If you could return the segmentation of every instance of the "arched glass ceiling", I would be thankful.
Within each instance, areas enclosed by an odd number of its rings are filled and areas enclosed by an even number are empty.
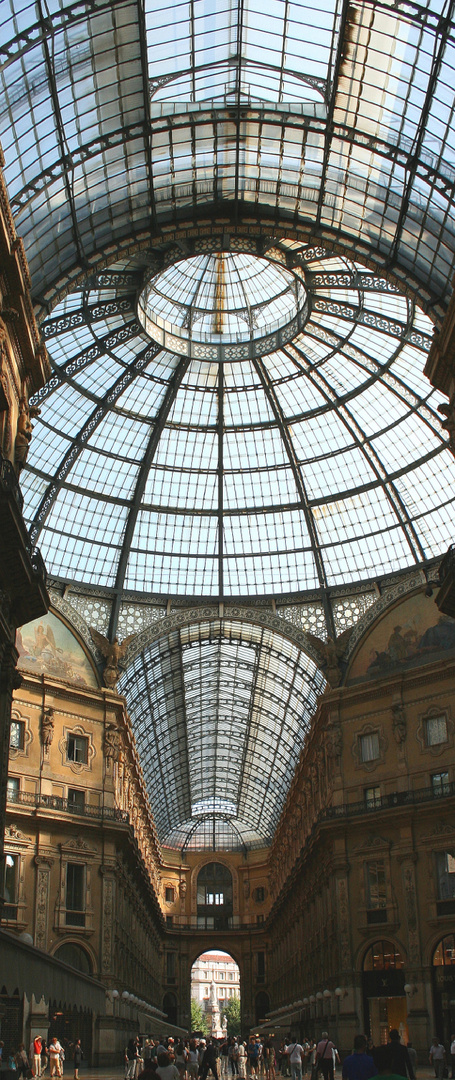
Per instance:
[[[212,364],[169,353],[148,340],[135,314],[135,296],[148,266],[146,253],[87,280],[86,286],[65,300],[43,327],[55,374],[39,396],[41,414],[35,425],[29,461],[21,476],[28,516],[52,576],[105,588],[120,598],[124,590],[176,596],[228,597],[289,594],[365,581],[426,562],[444,551],[450,543],[455,464],[435,406],[439,398],[422,374],[432,328],[427,318],[389,282],[348,260],[284,241],[268,250],[268,259],[285,258],[299,266],[308,299],[308,322],[294,340],[265,356]]]
[[[235,4],[146,0],[2,0],[0,59],[0,135],[5,155],[5,172],[19,233],[24,239],[32,273],[34,294],[43,309],[97,259],[173,223],[218,216],[219,220],[289,220],[304,239],[334,240],[359,257],[396,270],[408,286],[418,286],[423,304],[440,314],[446,305],[454,269],[455,142],[453,108],[454,64],[454,12],[449,0],[415,3],[411,0],[326,0],[316,6],[308,0],[271,0],[265,7],[256,0]]]
[[[183,627],[164,636],[138,655],[118,684],[127,699],[137,746],[160,840],[170,846],[213,846],[232,848],[262,846],[271,841],[320,692],[325,688],[325,679],[312,659],[290,641],[270,629],[227,618]]]

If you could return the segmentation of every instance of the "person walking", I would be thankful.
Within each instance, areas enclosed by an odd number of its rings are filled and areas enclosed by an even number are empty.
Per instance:
[[[451,1076],[452,1080],[455,1080],[455,1033],[451,1038],[450,1054],[451,1060]]]
[[[302,1080],[302,1063],[304,1054],[304,1050],[302,1045],[296,1041],[294,1041],[285,1046],[285,1053],[288,1057],[291,1070],[291,1080]]]
[[[401,1043],[399,1033],[397,1029],[391,1029],[389,1033],[389,1041],[387,1045],[390,1053],[391,1069],[392,1073],[397,1074],[404,1077],[408,1076],[410,1080],[415,1080],[415,1075],[410,1056],[406,1046]]]
[[[15,1060],[16,1064],[16,1074],[17,1080],[22,1076],[26,1080],[27,1074],[30,1068],[29,1060],[25,1048],[25,1044],[21,1043],[16,1054]]]
[[[35,1077],[41,1077],[42,1069],[42,1060],[41,1056],[42,1050],[42,1038],[38,1034],[32,1041],[30,1047],[29,1058],[32,1064],[33,1073]]]
[[[61,1077],[61,1056],[62,1047],[57,1037],[55,1035],[51,1040],[49,1047],[50,1071],[50,1077]]]
[[[79,1068],[83,1057],[83,1053],[81,1045],[81,1040],[82,1039],[78,1038],[75,1043],[73,1054],[74,1076],[74,1080],[78,1080],[79,1072]]]
[[[315,1064],[319,1066],[325,1080],[334,1080],[334,1067],[333,1050],[336,1050],[334,1043],[330,1040],[328,1032],[322,1032],[321,1039],[318,1043],[316,1049]]]
[[[434,1036],[429,1053],[429,1060],[434,1069],[435,1077],[439,1080],[443,1080],[444,1066],[446,1063],[446,1053],[444,1045],[438,1041],[437,1036]]]
[[[372,1057],[367,1052],[367,1039],[365,1035],[360,1034],[355,1037],[353,1053],[349,1055],[344,1059],[342,1067],[342,1080],[368,1080],[377,1075],[377,1068]]]

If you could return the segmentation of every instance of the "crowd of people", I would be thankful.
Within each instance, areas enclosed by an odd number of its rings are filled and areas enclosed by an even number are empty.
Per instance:
[[[417,1054],[411,1043],[404,1045],[397,1030],[391,1029],[387,1044],[376,1046],[363,1034],[356,1035],[352,1052],[341,1062],[337,1048],[327,1032],[322,1032],[319,1042],[307,1037],[300,1041],[290,1035],[278,1044],[272,1037],[251,1036],[247,1041],[233,1037],[218,1040],[196,1037],[175,1042],[173,1038],[160,1039],[132,1037],[125,1049],[125,1080],[207,1080],[209,1073],[217,1080],[277,1080],[277,1076],[300,1080],[307,1076],[312,1080],[334,1080],[335,1070],[340,1066],[342,1080],[368,1080],[383,1076],[390,1080],[416,1080]],[[49,1077],[63,1077],[65,1058],[72,1062],[74,1080],[78,1080],[83,1054],[80,1039],[63,1047],[56,1035],[47,1044],[44,1037],[36,1036],[27,1051],[22,1043],[14,1053],[5,1053],[5,1046],[0,1040],[0,1070],[8,1069],[17,1080],[44,1077],[49,1067]],[[455,1079],[455,1034],[448,1051],[435,1035],[429,1050],[428,1061],[434,1070],[435,1080]]]
[[[290,1035],[279,1044],[272,1038],[251,1037],[246,1041],[233,1037],[221,1039],[192,1038],[175,1043],[173,1038],[140,1040],[132,1037],[125,1050],[125,1080],[207,1080],[209,1072],[217,1080],[276,1080],[277,1075],[297,1080],[307,1076],[312,1080],[334,1080],[335,1070],[340,1066],[342,1080],[370,1080],[374,1077],[386,1076],[390,1080],[416,1080],[417,1054],[411,1043],[404,1045],[397,1029],[391,1029],[387,1044],[376,1046],[363,1034],[356,1035],[352,1052],[341,1061],[337,1048],[327,1032],[322,1032],[320,1041],[304,1038],[301,1042]],[[436,1036],[432,1041],[428,1057],[429,1064],[433,1067],[436,1080],[442,1080],[450,1075],[455,1080],[455,1036],[452,1037],[449,1053]]]
[[[57,1036],[53,1036],[47,1044],[44,1036],[37,1035],[31,1042],[28,1051],[23,1043],[19,1045],[16,1051],[11,1053],[5,1052],[4,1044],[0,1041],[0,1069],[14,1075],[15,1080],[30,1080],[35,1077],[40,1078],[45,1076],[49,1067],[49,1077],[63,1077],[65,1058],[69,1058],[72,1064],[74,1080],[78,1080],[80,1067],[83,1056],[81,1041],[78,1037],[74,1043],[66,1042],[65,1047],[61,1044]]]

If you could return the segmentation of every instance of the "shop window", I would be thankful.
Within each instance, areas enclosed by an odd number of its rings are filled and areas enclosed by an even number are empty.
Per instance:
[[[87,737],[69,733],[67,737],[67,760],[79,764],[88,764],[88,749],[89,741]]]
[[[360,761],[363,763],[367,763],[379,759],[380,753],[379,734],[375,732],[359,735],[359,741]]]
[[[371,810],[379,808],[381,805],[381,790],[379,786],[375,786],[364,789],[364,796],[365,806],[367,810]]]
[[[19,801],[20,785],[20,778],[16,777],[7,777],[7,800],[13,802]]]
[[[174,901],[174,891],[173,887],[166,887],[165,890],[165,901],[168,903],[173,903]]]
[[[16,750],[23,750],[25,745],[25,721],[13,720],[12,719],[10,729],[10,748]]]
[[[447,727],[447,719],[445,715],[428,717],[425,722],[425,739],[427,747],[431,747],[446,743],[448,738]]]
[[[448,772],[441,772],[432,774],[431,779],[431,785],[433,793],[436,797],[446,795],[450,793],[450,789],[449,776]]]
[[[4,884],[3,888],[4,902],[2,913],[3,919],[17,919],[18,894],[19,890],[19,877],[20,855],[7,853],[5,857],[4,870]]]
[[[78,863],[68,863],[66,869],[66,924],[74,926],[85,926],[85,866]]]
[[[368,909],[367,914],[367,922],[372,924],[387,922],[385,867],[383,861],[375,861],[367,864],[366,869],[366,885],[367,905]]]
[[[67,806],[69,811],[83,813],[85,808],[85,791],[80,789],[68,788]]]
[[[444,851],[436,853],[437,883],[437,892],[438,896],[437,911],[438,914],[455,914],[455,857],[453,852]]]

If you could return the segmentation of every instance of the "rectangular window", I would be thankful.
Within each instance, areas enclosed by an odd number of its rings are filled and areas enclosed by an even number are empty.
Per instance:
[[[255,898],[257,902],[263,902],[265,898],[265,891],[264,887],[261,886],[256,888],[255,893]]]
[[[174,981],[175,977],[175,953],[171,952],[166,952],[166,977],[168,981]]]
[[[452,900],[455,896],[455,857],[453,852],[444,851],[436,854],[438,894],[438,899],[443,901]]]
[[[379,786],[375,786],[364,789],[364,796],[365,806],[368,811],[373,809],[380,808],[381,804],[381,790]]]
[[[3,919],[17,919],[17,911],[19,880],[19,873],[20,855],[7,853],[5,857],[4,882],[3,892],[5,901],[2,913]]]
[[[432,775],[431,780],[431,784],[433,793],[436,797],[446,795],[450,793],[449,775],[448,772],[440,772]]]
[[[265,979],[265,955],[264,951],[259,951],[256,955],[256,961],[257,981],[262,983]]]
[[[376,861],[368,864],[366,868],[367,878],[367,905],[369,909],[386,909],[386,890],[385,869],[383,861]]]
[[[67,807],[69,811],[84,813],[85,805],[85,791],[79,789],[69,788],[68,789]]]
[[[23,721],[12,720],[10,728],[10,748],[17,750],[23,750],[25,743],[25,722]]]
[[[173,903],[174,901],[174,889],[171,887],[166,887],[165,890],[165,899],[167,903]]]
[[[80,735],[68,734],[67,741],[67,760],[82,764],[88,764],[88,738]]]
[[[426,745],[429,747],[439,745],[447,742],[447,719],[445,715],[431,717],[426,720]]]
[[[85,866],[77,863],[68,863],[66,869],[66,924],[76,926],[85,926],[85,886],[86,870]]]
[[[365,763],[378,759],[380,755],[379,736],[377,732],[368,734],[359,736],[360,750],[360,760]]]
[[[17,802],[19,798],[20,786],[20,779],[17,777],[7,777],[7,801]]]
[[[172,927],[173,923],[173,916],[171,915],[166,915],[166,926],[168,927]]]

